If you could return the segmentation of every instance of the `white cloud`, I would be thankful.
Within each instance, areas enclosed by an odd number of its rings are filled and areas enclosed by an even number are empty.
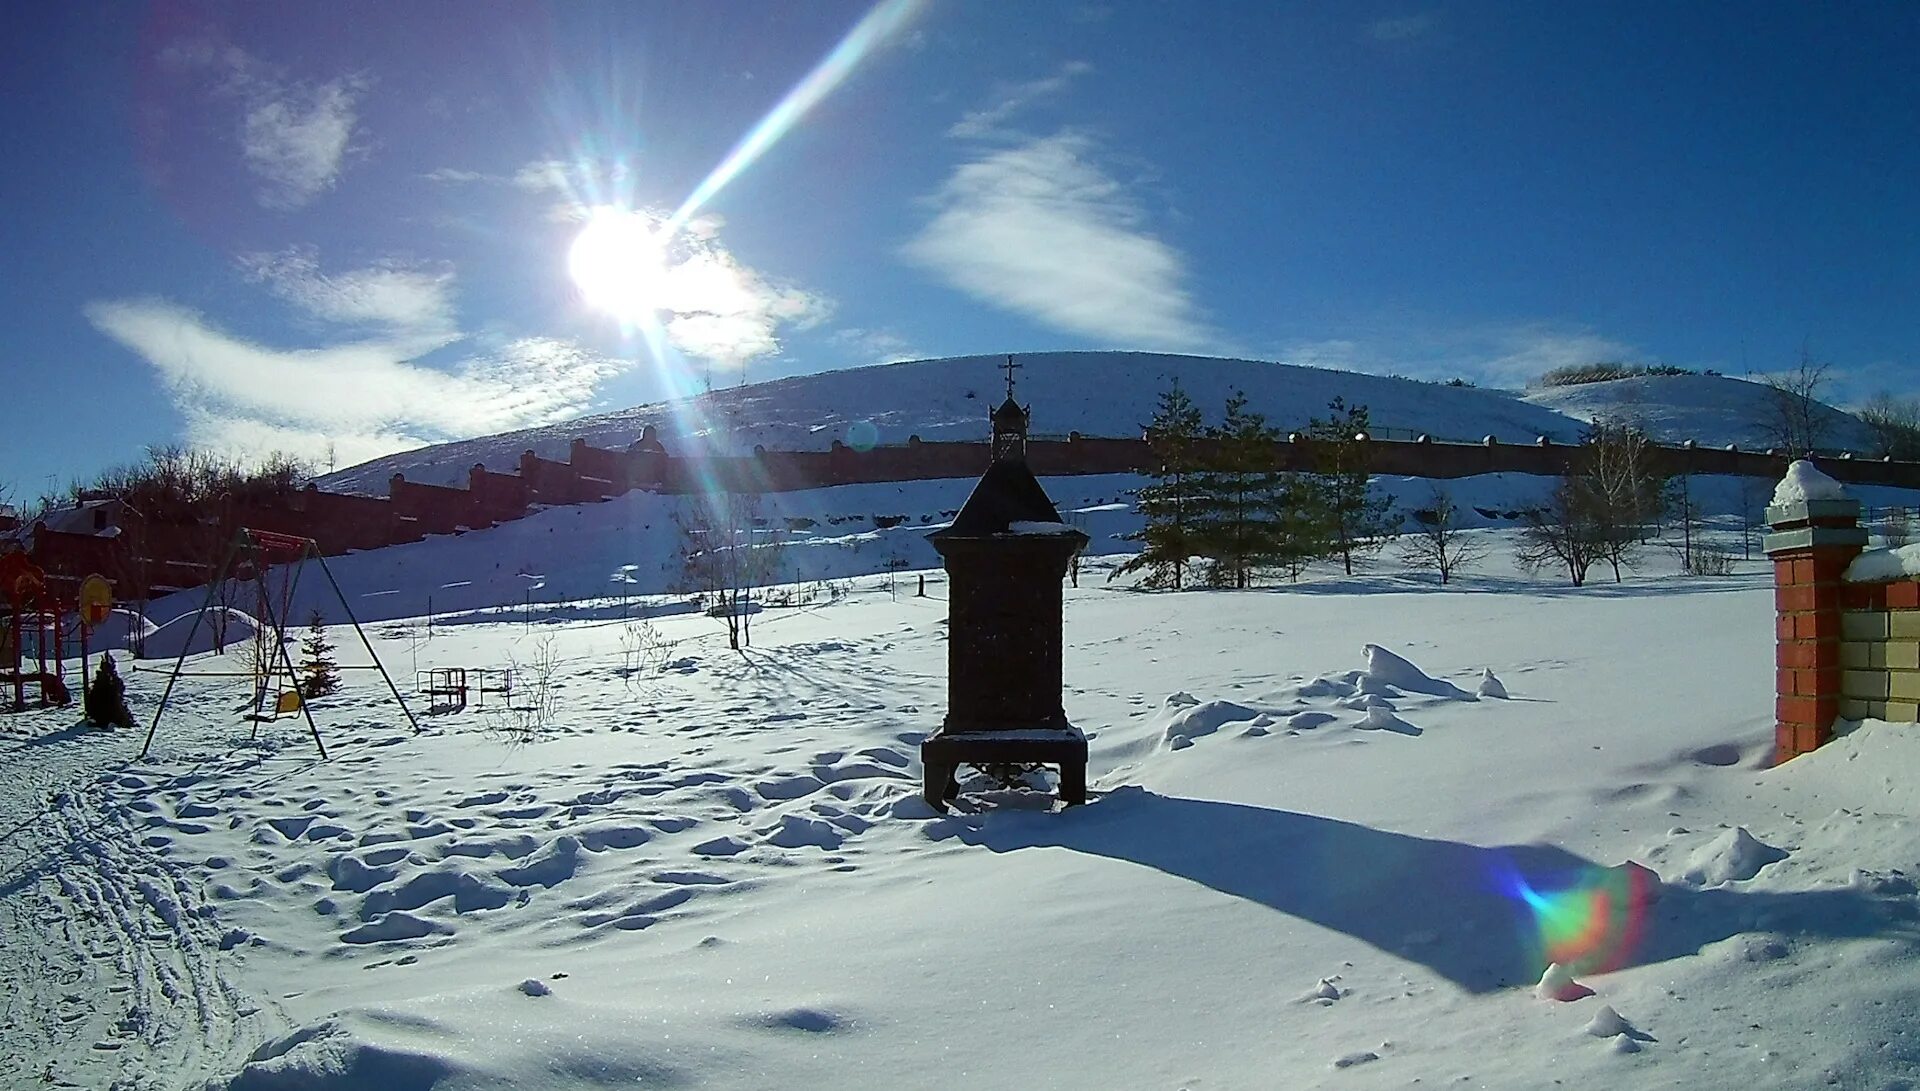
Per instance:
[[[458,185],[498,180],[492,176],[479,172],[447,167],[442,167],[421,175],[423,179],[437,184]]]
[[[387,449],[531,426],[569,418],[589,408],[598,385],[625,365],[564,341],[526,337],[443,369],[417,360],[444,340],[419,334],[369,339],[311,349],[283,349],[258,344],[222,330],[197,313],[160,300],[100,301],[85,308],[94,327],[146,360],[168,386],[196,439],[226,450],[263,442],[316,444],[330,438],[344,450]]]
[[[956,138],[971,139],[1001,135],[1001,128],[1008,120],[1034,102],[1061,92],[1077,77],[1093,71],[1091,64],[1079,61],[1068,61],[1052,76],[1002,87],[996,94],[997,102],[992,106],[965,114],[962,119],[949,128],[948,135]]]
[[[353,327],[382,327],[401,332],[444,335],[446,340],[453,338],[453,270],[410,269],[390,262],[340,273],[323,273],[312,247],[298,246],[272,254],[240,254],[240,266],[251,279],[267,284],[274,294],[321,320]]]
[[[1107,343],[1159,349],[1202,350],[1218,343],[1199,315],[1187,287],[1187,261],[1180,251],[1144,230],[1142,213],[1120,184],[1093,162],[1093,144],[1083,135],[1064,131],[994,151],[959,166],[930,202],[937,211],[932,221],[902,249],[905,257],[969,295],[1058,329]]]
[[[316,87],[268,85],[251,93],[243,124],[242,147],[248,167],[264,184],[258,195],[262,204],[273,209],[299,208],[333,187],[342,169],[356,122],[356,97],[361,87],[354,80],[338,79]]]
[[[282,71],[238,48],[201,40],[174,42],[159,53],[161,64],[180,73],[208,73],[214,82],[209,90],[240,104],[239,145],[246,167],[261,183],[256,197],[264,207],[286,210],[305,206],[335,185],[353,148],[359,100],[370,84],[362,75],[346,75],[317,84],[288,78]]]
[[[377,326],[395,330],[451,336],[455,326],[455,310],[452,294],[454,275],[448,268],[435,271],[407,268],[391,262],[331,275],[321,272],[315,252],[311,247],[297,247],[278,252],[245,254],[239,259],[242,269],[255,281],[265,283],[274,293],[318,319],[355,326]]]
[[[775,283],[739,261],[710,235],[687,235],[682,242],[683,255],[668,264],[658,302],[668,340],[675,348],[693,357],[732,367],[780,351],[779,334],[783,328],[809,329],[832,313],[829,300],[792,286]]]

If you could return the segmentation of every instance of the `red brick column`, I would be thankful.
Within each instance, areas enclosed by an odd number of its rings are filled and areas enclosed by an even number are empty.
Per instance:
[[[1774,565],[1776,613],[1776,764],[1809,752],[1829,739],[1840,707],[1843,573],[1864,546],[1866,534],[1857,524],[1859,505],[1851,499],[1811,499],[1768,508],[1771,529],[1764,546]]]

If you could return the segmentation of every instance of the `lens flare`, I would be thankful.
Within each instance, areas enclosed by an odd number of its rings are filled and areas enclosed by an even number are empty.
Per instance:
[[[667,221],[666,228],[669,232],[684,224],[732,180],[774,144],[810,110],[850,76],[862,60],[897,33],[925,6],[926,0],[880,0],[804,78],[751,129],[693,191]]]
[[[1540,964],[1558,963],[1576,972],[1607,972],[1629,964],[1640,943],[1646,922],[1646,911],[1655,894],[1652,873],[1643,868],[1625,864],[1611,868],[1591,868],[1554,890],[1538,890],[1516,872],[1505,877],[1508,893],[1529,908],[1535,933],[1534,939]]]

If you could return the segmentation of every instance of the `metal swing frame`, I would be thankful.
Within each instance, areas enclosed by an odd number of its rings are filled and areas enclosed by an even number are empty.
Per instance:
[[[190,672],[183,669],[198,632],[216,603],[217,594],[239,565],[250,563],[261,603],[280,663],[267,669],[270,677],[282,669],[297,682],[299,674],[286,649],[286,617],[308,561],[317,563],[335,598],[372,661],[370,665],[343,665],[336,669],[376,669],[415,732],[421,731],[419,723],[385,668],[313,539],[240,527],[212,581],[208,585],[207,596],[187,634],[154,713],[139,758],[146,758],[179,677],[234,677],[238,672]],[[285,604],[277,614],[266,584],[267,573],[275,564],[296,566],[286,587]],[[303,698],[299,705],[322,760],[329,756],[308,702]],[[254,737],[260,728],[259,705],[265,686],[255,696]]]

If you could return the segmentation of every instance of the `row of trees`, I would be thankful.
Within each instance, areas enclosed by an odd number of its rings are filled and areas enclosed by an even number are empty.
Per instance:
[[[1294,471],[1282,468],[1282,436],[1236,392],[1227,400],[1219,423],[1210,425],[1177,382],[1162,394],[1146,434],[1157,463],[1138,499],[1146,524],[1132,536],[1143,548],[1114,574],[1145,573],[1141,585],[1155,589],[1195,586],[1245,588],[1266,574],[1296,578],[1310,562],[1337,559],[1349,575],[1356,561],[1397,540],[1403,561],[1439,574],[1443,583],[1479,557],[1479,542],[1462,534],[1462,512],[1440,486],[1426,506],[1401,512],[1392,497],[1371,492],[1367,408],[1334,399],[1328,418],[1312,420],[1305,432],[1311,465]],[[1726,555],[1701,543],[1689,478],[1667,475],[1645,430],[1627,421],[1594,422],[1545,501],[1523,512],[1516,559],[1528,571],[1559,570],[1580,586],[1597,564],[1619,581],[1668,524],[1684,570],[1707,575],[1725,571]]]
[[[1227,400],[1220,423],[1207,426],[1199,409],[1176,381],[1163,394],[1145,433],[1157,464],[1138,497],[1146,525],[1129,538],[1142,543],[1142,551],[1114,573],[1146,572],[1144,587],[1177,589],[1191,585],[1245,588],[1266,572],[1296,577],[1313,560],[1338,557],[1350,574],[1355,559],[1377,551],[1395,536],[1401,520],[1390,497],[1372,496],[1365,434],[1369,426],[1367,407],[1333,400],[1327,419],[1314,419],[1305,431],[1315,458],[1311,472],[1283,470],[1278,459],[1282,434],[1236,390]]]

